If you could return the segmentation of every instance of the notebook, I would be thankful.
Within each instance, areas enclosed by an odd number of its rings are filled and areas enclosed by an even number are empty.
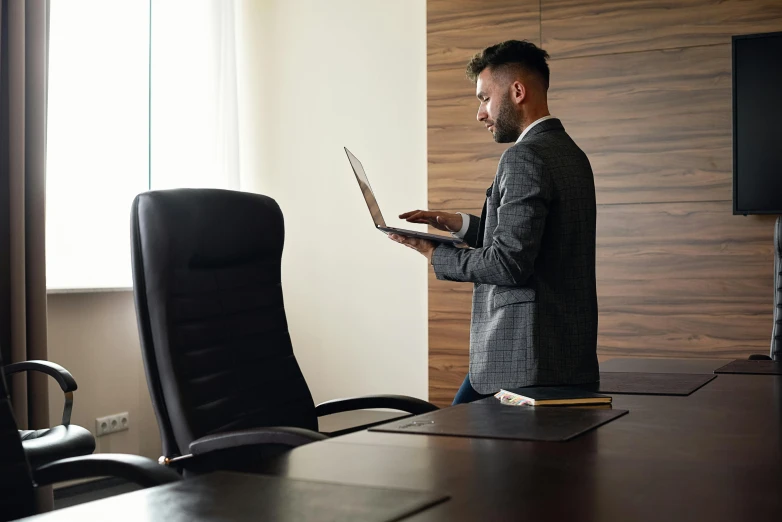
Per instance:
[[[577,388],[540,386],[542,387],[529,387],[506,390],[501,390],[494,396],[504,404],[519,406],[523,405],[540,406],[559,406],[601,404],[611,404],[612,397]]]

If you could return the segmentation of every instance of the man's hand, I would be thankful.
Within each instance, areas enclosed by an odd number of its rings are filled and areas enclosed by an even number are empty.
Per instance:
[[[427,240],[402,236],[395,234],[389,234],[388,237],[393,240],[417,251],[426,257],[431,265],[432,255],[436,247],[435,243]]]
[[[412,223],[421,223],[430,225],[442,231],[453,232],[457,232],[461,229],[463,221],[461,215],[454,213],[435,211],[414,210],[409,212],[404,213],[399,216],[400,219],[404,219]]]

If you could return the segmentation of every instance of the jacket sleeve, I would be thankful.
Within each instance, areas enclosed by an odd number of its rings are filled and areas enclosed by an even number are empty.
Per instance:
[[[470,214],[465,214],[468,216],[469,220],[468,228],[463,239],[466,244],[471,247],[476,247],[478,243],[478,229],[479,231],[480,218]]]
[[[552,195],[552,181],[540,156],[527,146],[519,144],[508,149],[501,158],[493,190],[500,190],[500,201],[497,211],[497,224],[493,231],[492,242],[480,248],[467,250],[445,245],[438,246],[433,253],[432,264],[438,279],[508,286],[523,286],[532,274],[539,250]]]

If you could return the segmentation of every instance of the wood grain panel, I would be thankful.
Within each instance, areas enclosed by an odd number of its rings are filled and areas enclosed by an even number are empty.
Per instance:
[[[551,112],[562,120],[568,132],[589,157],[595,174],[598,203],[730,200],[732,196],[731,51],[729,44],[671,51],[655,51],[622,55],[589,57],[551,62],[552,78],[550,104]]]
[[[458,283],[447,281],[438,281],[430,270],[429,280],[429,400],[439,406],[449,406],[468,371],[469,353],[469,333],[472,290],[474,285],[467,283]]]
[[[730,43],[731,35],[778,31],[782,29],[782,2],[776,0],[541,0],[541,18],[543,46],[554,59],[568,57],[687,47]]]
[[[639,354],[658,356],[744,356],[748,353],[768,351],[772,321],[773,253],[773,218],[732,216],[731,202],[701,202],[640,205],[607,205],[598,208],[597,255],[597,272],[600,315],[599,348],[602,354]]]
[[[637,355],[660,357],[709,357],[744,358],[753,353],[769,353],[771,315],[752,315],[737,313],[718,316],[698,314],[672,314],[668,312],[658,315],[650,315],[646,309],[639,313],[625,312],[600,315],[599,353],[603,355]]]
[[[466,64],[473,55],[484,48],[507,39],[525,39],[540,45],[540,19],[539,0],[493,0],[489,2],[478,0],[427,0],[427,29],[429,70],[456,68],[463,79]]]

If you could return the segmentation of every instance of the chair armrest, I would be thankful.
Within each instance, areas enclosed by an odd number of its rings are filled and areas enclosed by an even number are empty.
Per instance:
[[[32,360],[15,363],[4,366],[4,373],[6,376],[23,371],[36,371],[44,373],[54,378],[60,386],[65,395],[62,419],[62,425],[69,426],[73,404],[73,393],[77,388],[77,383],[69,371],[60,365],[44,360]]]
[[[290,427],[265,427],[240,430],[205,436],[190,443],[189,448],[191,454],[164,460],[167,465],[182,469],[186,476],[192,473],[199,474],[219,470],[257,473],[268,462],[296,447],[318,441],[328,439],[325,435],[305,429]]]
[[[222,450],[251,446],[275,444],[284,446],[295,447],[313,442],[327,439],[327,436],[307,429],[291,427],[267,427],[228,432],[205,436],[190,443],[189,450],[194,456]]]
[[[70,372],[58,364],[43,360],[32,360],[5,365],[4,372],[5,376],[24,371],[36,371],[48,374],[56,380],[64,393],[74,392],[77,388],[77,384]]]
[[[428,402],[412,397],[397,395],[372,395],[353,398],[337,399],[325,402],[316,406],[315,412],[318,417],[349,411],[373,408],[381,408],[399,410],[416,415],[430,412],[438,409],[436,406]]]
[[[97,454],[59,460],[42,466],[33,471],[33,477],[38,486],[44,486],[68,480],[110,476],[124,479],[144,487],[151,487],[181,480],[181,476],[175,471],[146,458],[134,455],[120,454]]]

